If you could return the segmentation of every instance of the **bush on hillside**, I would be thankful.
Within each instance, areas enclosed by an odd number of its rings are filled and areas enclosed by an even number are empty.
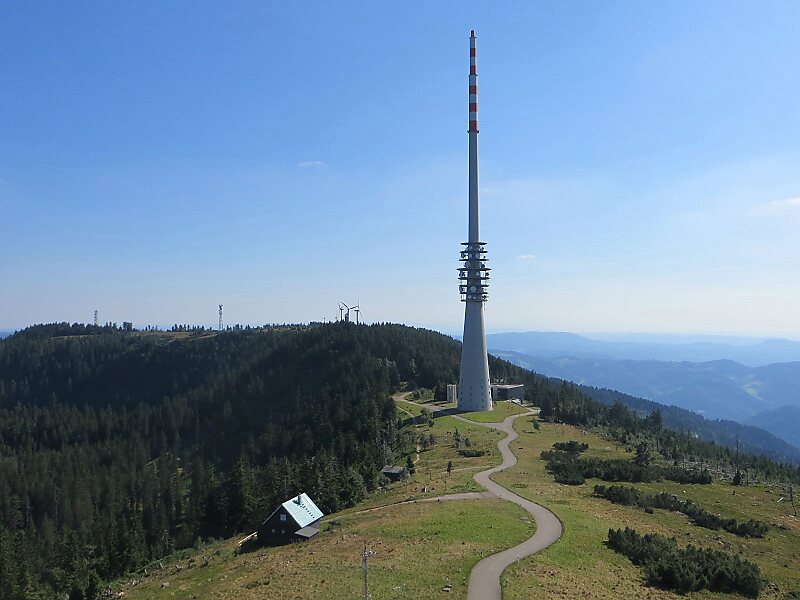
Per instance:
[[[458,451],[459,455],[470,458],[475,457],[479,457],[483,456],[487,453],[485,450],[469,449],[462,449]]]
[[[659,534],[647,534],[643,536],[628,527],[619,530],[609,529],[607,545],[636,564],[645,568],[647,581],[651,585],[677,591],[682,594],[705,589],[716,592],[737,593],[754,598],[758,596],[762,586],[760,571],[757,565],[732,554],[711,549],[698,548],[691,545],[684,549],[679,549],[675,540]]]
[[[690,500],[683,500],[674,495],[663,492],[653,495],[646,495],[636,488],[623,486],[609,486],[595,485],[594,494],[617,504],[641,507],[647,509],[656,508],[685,514],[695,525],[713,530],[722,529],[740,537],[764,537],[768,530],[768,525],[764,522],[751,519],[740,523],[734,518],[724,518],[707,511]]]
[[[553,444],[553,448],[557,450],[563,451],[568,453],[577,455],[578,454],[585,451],[589,448],[588,444],[579,442],[574,440],[571,440],[567,442],[557,442]]]
[[[700,471],[671,466],[649,465],[641,465],[629,460],[622,459],[580,458],[577,455],[559,450],[545,450],[539,456],[547,462],[547,468],[554,476],[580,472],[584,478],[596,478],[604,481],[649,482],[665,479],[682,483],[709,484],[712,480],[710,473],[706,470]]]

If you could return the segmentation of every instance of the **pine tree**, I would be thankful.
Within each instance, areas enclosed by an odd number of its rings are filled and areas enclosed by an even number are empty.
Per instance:
[[[241,457],[235,465],[230,475],[227,487],[227,510],[229,517],[229,525],[239,532],[253,526],[253,513],[255,502],[253,491],[253,480],[250,466],[245,457]]]

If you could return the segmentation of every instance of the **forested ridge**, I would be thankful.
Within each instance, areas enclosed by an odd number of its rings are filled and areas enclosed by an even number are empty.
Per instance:
[[[800,462],[800,449],[763,429],[729,420],[705,418],[699,414],[677,406],[669,406],[613,390],[597,388],[581,384],[579,388],[591,398],[608,405],[621,403],[640,414],[646,415],[658,410],[662,415],[664,425],[669,428],[684,431],[690,431],[699,435],[702,439],[731,447],[738,445],[742,451],[757,454],[763,454],[777,461]]]
[[[51,598],[56,591],[78,598],[93,598],[103,581],[136,569],[176,549],[192,546],[202,540],[252,530],[279,502],[300,491],[307,491],[326,513],[353,505],[378,486],[381,466],[402,459],[398,416],[389,395],[403,383],[437,389],[458,378],[460,345],[446,335],[399,325],[336,324],[236,329],[219,333],[200,330],[170,333],[63,324],[34,326],[0,342],[0,599]],[[575,386],[551,381],[503,361],[491,359],[492,377],[526,384],[527,397],[542,407],[542,417],[587,426],[598,426],[625,443],[646,439],[663,458],[733,462],[733,451],[664,429],[656,415],[641,420],[621,404],[609,407],[590,399]],[[782,467],[763,458],[740,456],[762,472],[797,478],[796,467]]]
[[[253,527],[278,502],[302,489],[309,492],[326,512],[354,504],[376,485],[381,467],[395,440],[397,418],[388,392],[398,385],[400,376],[413,359],[397,348],[410,345],[395,339],[403,330],[385,331],[383,338],[345,326],[280,328],[182,336],[125,332],[112,328],[49,326],[30,329],[0,343],[0,536],[0,597],[52,597],[52,589],[71,591],[74,597],[93,596],[99,580],[114,577],[203,538],[225,536]]]

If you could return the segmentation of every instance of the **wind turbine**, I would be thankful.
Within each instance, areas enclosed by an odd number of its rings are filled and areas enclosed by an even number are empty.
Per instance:
[[[346,303],[340,302],[339,301],[340,321],[344,320],[345,322],[349,322],[350,320],[349,312],[353,307],[348,306]]]
[[[357,326],[360,322],[359,319],[360,307],[360,303],[353,307],[353,308],[356,314],[356,322]]]

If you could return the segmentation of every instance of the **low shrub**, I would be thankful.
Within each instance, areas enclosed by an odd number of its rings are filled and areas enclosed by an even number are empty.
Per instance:
[[[666,479],[681,483],[710,484],[712,480],[710,473],[706,470],[684,469],[679,467],[654,465],[643,465],[624,459],[579,458],[577,454],[556,449],[543,451],[539,456],[547,462],[547,470],[556,476],[560,474],[580,472],[584,478],[597,478],[605,481],[622,482],[650,482],[662,479]]]
[[[659,534],[647,534],[643,536],[628,527],[618,530],[610,529],[608,535],[608,546],[630,559],[635,564],[645,568],[648,584],[683,593],[706,589],[716,592],[732,592],[755,598],[761,590],[762,582],[758,565],[732,554],[712,549],[697,548],[691,545],[683,549],[678,548],[676,540]]]
[[[487,453],[485,450],[469,449],[462,449],[458,450],[458,454],[464,457],[479,457],[483,456]]]
[[[563,451],[568,453],[577,455],[578,454],[586,451],[589,447],[589,445],[585,443],[581,443],[574,440],[571,440],[567,442],[557,442],[553,444],[553,448],[557,450]]]
[[[674,495],[663,492],[653,495],[646,495],[636,488],[623,486],[607,486],[595,485],[594,494],[616,504],[642,507],[646,510],[656,508],[671,511],[676,511],[687,515],[694,524],[712,530],[722,529],[740,537],[764,537],[768,531],[768,525],[764,522],[751,519],[740,523],[734,518],[724,518],[711,513],[689,500],[684,500]]]

